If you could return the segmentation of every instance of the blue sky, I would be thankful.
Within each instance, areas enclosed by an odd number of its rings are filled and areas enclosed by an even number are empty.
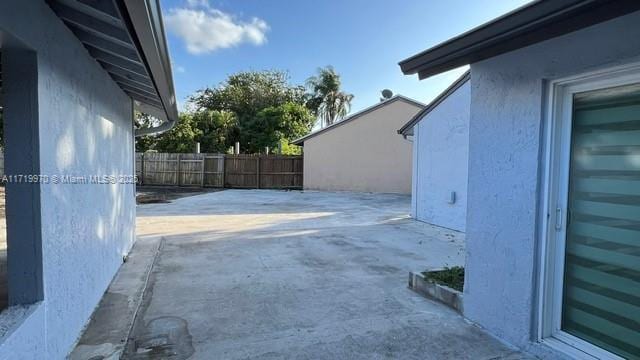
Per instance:
[[[461,74],[465,69],[454,70],[419,82],[416,76],[404,76],[396,64],[401,60],[525,4],[527,0],[314,0],[162,0],[163,11],[172,59],[175,84],[179,101],[182,106],[187,97],[199,89],[217,84],[229,74],[244,70],[278,69],[289,71],[292,82],[301,84],[320,67],[330,64],[342,75],[343,89],[355,95],[351,110],[356,111],[376,103],[382,89],[389,88],[394,92],[427,103]]]

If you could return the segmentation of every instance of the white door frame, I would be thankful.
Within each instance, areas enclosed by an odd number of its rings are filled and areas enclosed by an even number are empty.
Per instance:
[[[561,330],[562,299],[566,234],[566,220],[569,180],[569,171],[572,117],[573,94],[588,91],[636,83],[640,83],[640,63],[633,63],[551,81],[547,85],[548,96],[544,123],[544,161],[540,205],[540,254],[537,307],[538,341],[575,358],[582,359],[623,359],[614,354]]]

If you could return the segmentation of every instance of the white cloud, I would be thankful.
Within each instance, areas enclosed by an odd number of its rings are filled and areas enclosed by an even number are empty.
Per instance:
[[[192,7],[204,7],[209,8],[209,1],[207,0],[187,0],[187,6]]]
[[[175,65],[175,70],[179,73],[185,73],[186,71],[186,70],[183,66],[177,65],[176,67]]]
[[[248,22],[241,21],[226,13],[211,7],[207,0],[187,0],[187,8],[172,8],[164,20],[169,30],[177,35],[185,42],[187,50],[193,54],[209,53],[219,49],[228,48],[244,43],[250,43],[256,45],[262,45],[267,41],[266,34],[270,27],[264,20],[254,17]]]

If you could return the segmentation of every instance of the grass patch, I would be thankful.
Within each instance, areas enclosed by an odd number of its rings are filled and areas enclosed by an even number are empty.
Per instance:
[[[433,271],[426,271],[422,273],[426,279],[430,280],[438,284],[447,286],[454,289],[462,292],[464,283],[464,268],[459,266],[451,267],[452,268],[447,267],[443,270]]]

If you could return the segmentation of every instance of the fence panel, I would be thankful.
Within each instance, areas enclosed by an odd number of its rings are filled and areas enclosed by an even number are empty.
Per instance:
[[[224,186],[230,188],[257,188],[259,184],[257,180],[258,176],[259,156],[242,154],[240,155],[225,155],[224,169],[225,173],[225,177]]]
[[[260,188],[279,189],[283,189],[302,188],[303,182],[303,158],[300,156],[263,156],[260,161]]]
[[[143,153],[136,153],[135,156],[135,174],[137,178],[138,183],[142,183],[143,171]]]
[[[179,154],[167,153],[145,153],[142,161],[143,165],[142,170],[142,183],[146,185],[179,185],[178,180],[178,158]]]
[[[303,156],[257,155],[189,154],[157,153],[136,153],[136,172],[141,184],[148,185],[190,186],[211,187],[246,188],[287,189],[302,189],[303,173]]]
[[[224,155],[221,154],[213,155],[206,154],[204,157],[204,163],[203,174],[204,172],[203,186],[214,187],[224,187]]]
[[[180,186],[203,186],[203,170],[202,168],[204,160],[204,154],[178,154],[178,177]]]

